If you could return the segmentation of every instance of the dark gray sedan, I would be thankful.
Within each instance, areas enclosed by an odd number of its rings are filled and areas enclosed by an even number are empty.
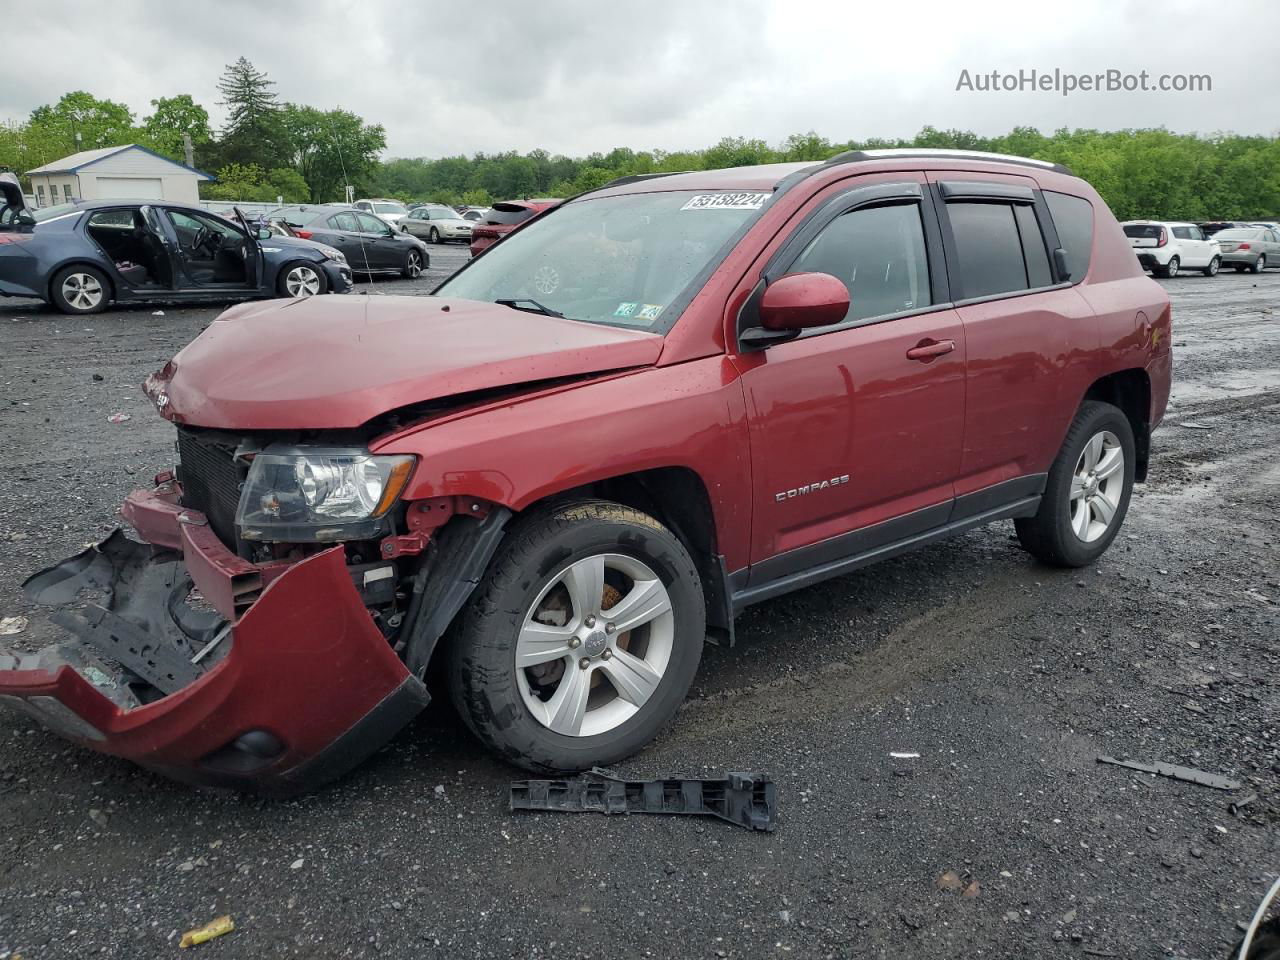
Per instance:
[[[1257,274],[1267,267],[1280,267],[1280,238],[1272,229],[1259,227],[1234,227],[1217,232],[1213,238],[1220,243],[1222,267],[1230,266],[1240,273],[1247,269]]]
[[[415,279],[430,265],[425,242],[399,230],[375,215],[352,208],[323,204],[283,206],[266,214],[265,220],[286,222],[296,236],[333,246],[345,254],[353,271],[368,274],[390,274]]]

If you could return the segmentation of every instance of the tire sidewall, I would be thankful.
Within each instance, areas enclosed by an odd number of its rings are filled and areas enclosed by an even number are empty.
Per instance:
[[[1058,536],[1064,556],[1072,566],[1083,566],[1093,562],[1105,552],[1123,525],[1133,490],[1136,465],[1136,448],[1131,425],[1122,411],[1108,404],[1094,403],[1082,411],[1085,415],[1075,423],[1053,468],[1045,495],[1056,498],[1053,504]],[[1076,536],[1071,524],[1070,488],[1076,465],[1088,441],[1102,430],[1111,431],[1119,439],[1124,457],[1123,477],[1124,485],[1121,498],[1111,525],[1105,534],[1096,541],[1086,543]]]
[[[112,288],[105,274],[97,268],[86,265],[73,265],[61,269],[55,274],[51,282],[50,290],[52,303],[61,312],[71,315],[88,315],[103,311],[112,299]],[[63,296],[61,288],[67,277],[76,273],[82,273],[94,276],[102,286],[103,296],[96,306],[83,310],[74,306]]]
[[[659,733],[684,699],[698,668],[705,631],[705,612],[701,588],[694,563],[677,539],[664,529],[619,521],[597,519],[565,526],[540,542],[534,550],[522,550],[509,574],[500,564],[485,597],[496,608],[481,627],[472,608],[466,612],[460,635],[452,639],[450,651],[455,693],[479,700],[480,715],[487,717],[500,738],[497,742],[474,724],[462,702],[457,705],[474,732],[519,765],[546,771],[578,770],[618,761],[638,751]],[[570,737],[555,733],[536,719],[525,704],[516,679],[515,644],[523,619],[541,591],[571,563],[599,553],[621,553],[642,561],[659,576],[670,596],[675,621],[673,650],[658,691],[635,715],[610,731],[589,737]],[[470,659],[485,682],[466,675]]]
[[[293,299],[307,299],[302,297],[294,297],[289,293],[286,282],[288,274],[296,268],[302,266],[310,268],[319,278],[319,290],[312,296],[320,296],[328,293],[328,279],[323,269],[318,264],[304,260],[290,261],[280,268],[277,281],[277,291],[282,298]]]

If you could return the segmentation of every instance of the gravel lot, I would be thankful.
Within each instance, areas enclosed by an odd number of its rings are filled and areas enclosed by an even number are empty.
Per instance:
[[[779,781],[779,830],[767,836],[700,819],[508,814],[503,787],[519,773],[484,754],[440,701],[361,769],[321,793],[286,803],[188,790],[121,762],[73,748],[16,714],[0,713],[0,960],[99,956],[135,959],[178,955],[177,933],[230,912],[238,930],[199,949],[207,958],[346,957],[1225,957],[1280,863],[1280,273],[1164,281],[1175,303],[1176,390],[1147,486],[1138,488],[1121,538],[1095,568],[1070,573],[1038,566],[1019,550],[1006,523],[754,608],[741,619],[737,649],[709,648],[690,700],[666,735],[624,769],[631,776],[700,776],[736,769],[766,770]],[[18,592],[24,576],[106,534],[123,494],[172,462],[172,428],[153,414],[137,385],[218,313],[213,309],[125,309],[76,320],[21,301],[0,301],[0,614],[31,617],[20,645],[38,648],[54,634]],[[1233,795],[1095,764],[1098,753],[1191,765],[1237,778],[1246,786]],[[427,279],[373,282],[370,294],[426,293],[466,252],[434,249]],[[952,870],[975,897],[938,884]],[[1259,797],[1233,816],[1227,804],[1252,792]],[[919,760],[895,761],[889,751],[918,751]]]

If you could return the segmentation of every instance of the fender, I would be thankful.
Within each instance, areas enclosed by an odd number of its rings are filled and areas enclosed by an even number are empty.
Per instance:
[[[373,442],[372,453],[414,453],[420,462],[403,496],[406,501],[458,495],[480,498],[517,512],[551,495],[626,474],[668,467],[685,467],[700,476],[710,497],[718,546],[731,570],[747,565],[749,556],[750,468],[744,395],[735,368],[723,354],[594,382],[574,389],[543,394],[436,423]]]

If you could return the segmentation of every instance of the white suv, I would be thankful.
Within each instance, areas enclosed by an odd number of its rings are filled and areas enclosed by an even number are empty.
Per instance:
[[[1128,221],[1121,225],[1143,268],[1160,277],[1174,277],[1183,269],[1198,269],[1207,276],[1214,276],[1218,271],[1222,262],[1220,245],[1217,240],[1207,237],[1196,224],[1181,222],[1143,221]]]

